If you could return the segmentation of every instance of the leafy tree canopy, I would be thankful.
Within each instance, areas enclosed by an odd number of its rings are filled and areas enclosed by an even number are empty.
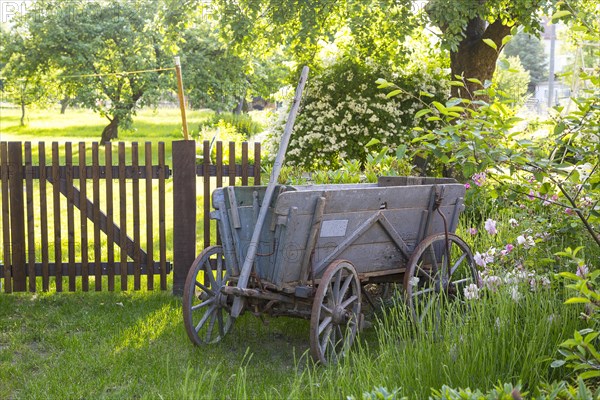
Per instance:
[[[58,80],[62,86],[78,93],[82,102],[107,118],[110,122],[101,135],[103,142],[117,137],[119,126],[128,126],[137,107],[156,102],[161,88],[172,81],[172,74],[150,73],[122,73],[158,69],[172,65],[172,58],[177,49],[177,34],[189,18],[191,2],[170,2],[166,0],[147,0],[103,2],[74,1],[64,2],[41,0],[35,2],[30,10],[16,19],[14,30],[23,40],[27,48],[35,49],[37,61],[15,59],[14,64],[26,65],[30,68],[56,69]]]
[[[218,111],[231,110],[240,100],[249,96],[260,96],[267,97],[278,90],[280,86],[289,73],[289,69],[285,66],[281,52],[271,52],[267,54],[255,54],[248,52],[236,52],[228,47],[221,39],[214,23],[206,20],[198,20],[184,31],[181,49],[184,66],[184,77],[187,93],[194,107],[208,107]]]
[[[452,76],[458,75],[483,81],[492,79],[499,52],[510,38],[511,28],[523,25],[525,32],[538,33],[542,28],[540,15],[551,13],[556,10],[556,0],[480,0],[451,2],[446,0],[429,0],[423,8],[422,3],[406,0],[361,1],[351,0],[330,1],[326,0],[295,0],[284,5],[278,0],[215,0],[220,15],[224,37],[239,48],[257,50],[269,48],[276,44],[288,45],[294,59],[299,65],[306,64],[316,69],[322,66],[319,59],[319,54],[325,44],[334,42],[341,34],[349,35],[351,39],[346,42],[345,54],[360,60],[367,59],[383,64],[387,63],[399,65],[413,54],[403,43],[416,31],[435,26],[439,28],[439,45],[450,52]],[[477,88],[467,81],[462,95],[472,95]],[[576,8],[581,0],[573,0],[568,3]],[[459,95],[460,88],[455,86],[453,95]]]

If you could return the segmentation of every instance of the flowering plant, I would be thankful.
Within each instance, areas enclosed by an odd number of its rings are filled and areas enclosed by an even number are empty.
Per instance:
[[[445,97],[448,90],[448,85],[441,68],[418,67],[401,74],[392,75],[379,65],[359,64],[347,58],[325,69],[320,75],[310,78],[304,93],[300,112],[297,118],[286,156],[286,164],[312,168],[318,166],[336,168],[340,166],[340,160],[351,159],[357,160],[364,165],[370,153],[366,146],[372,139],[376,139],[392,153],[401,145],[410,143],[415,136],[412,128],[418,125],[432,129],[435,123],[415,119],[415,115],[431,101]],[[393,79],[403,88],[404,92],[391,98],[377,88],[376,81],[381,77]],[[269,134],[267,147],[276,148],[284,124],[278,122]],[[427,93],[421,101],[419,93]]]

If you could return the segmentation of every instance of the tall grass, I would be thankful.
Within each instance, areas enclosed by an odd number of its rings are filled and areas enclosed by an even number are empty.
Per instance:
[[[385,311],[375,328],[376,340],[370,342],[361,340],[343,363],[331,367],[310,366],[291,380],[286,397],[291,398],[343,398],[351,394],[362,399],[362,393],[377,387],[401,388],[400,392],[412,399],[428,398],[432,389],[444,386],[477,388],[483,391],[490,389],[499,382],[521,382],[526,390],[533,390],[541,383],[561,378],[550,366],[558,345],[582,325],[576,308],[563,305],[563,293],[550,290],[532,292],[522,286],[518,300],[514,300],[508,288],[499,293],[491,294],[477,301],[470,302],[466,308],[455,303],[441,311],[442,323],[435,318],[426,319],[421,327],[411,323],[405,307],[400,303]],[[281,391],[270,391],[268,396],[277,399]]]

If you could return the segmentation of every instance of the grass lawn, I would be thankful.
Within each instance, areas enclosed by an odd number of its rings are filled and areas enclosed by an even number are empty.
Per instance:
[[[309,322],[288,318],[258,319],[247,313],[240,317],[221,343],[194,348],[184,332],[181,299],[170,294],[171,280],[169,276],[169,290],[152,292],[26,293],[0,294],[0,399],[130,399],[230,398],[291,399],[320,398],[329,399],[362,398],[363,393],[384,386],[412,399],[428,398],[432,389],[446,385],[489,390],[499,382],[522,383],[526,390],[534,390],[539,384],[568,378],[568,370],[549,368],[559,344],[585,325],[579,317],[580,305],[564,306],[567,295],[561,283],[553,280],[551,288],[532,291],[527,281],[492,292],[466,307],[450,306],[442,308],[439,319],[427,320],[419,327],[412,324],[402,303],[394,303],[371,318],[373,325],[364,330],[347,358],[337,365],[315,366],[307,356],[309,344]],[[55,110],[32,110],[26,127],[19,127],[18,110],[2,108],[0,112],[0,141],[96,141],[106,121],[86,110],[69,110],[62,116]],[[122,141],[165,141],[169,158],[171,141],[181,139],[178,110],[140,110],[132,130],[120,132]],[[490,242],[478,242],[464,232],[477,221],[462,221],[461,235],[479,250],[502,242],[511,235],[509,219],[516,216],[505,210],[496,210],[500,231],[493,237],[479,235]],[[189,113],[191,130],[209,115],[204,110]],[[521,253],[519,257],[534,259],[533,253]],[[198,208],[202,209],[202,193],[199,189]],[[198,220],[199,234],[203,224]]]
[[[248,392],[256,394],[271,387],[285,387],[294,376],[295,366],[294,362],[308,347],[308,324],[303,321],[284,319],[275,320],[267,327],[249,315],[244,316],[236,325],[236,334],[228,336],[223,342],[206,348],[195,348],[186,336],[182,322],[181,301],[167,292],[107,293],[80,293],[0,295],[0,398],[7,399],[158,398],[171,399],[189,397],[187,391],[197,392],[206,398],[236,396],[236,375],[244,365],[261,366],[247,369]]]

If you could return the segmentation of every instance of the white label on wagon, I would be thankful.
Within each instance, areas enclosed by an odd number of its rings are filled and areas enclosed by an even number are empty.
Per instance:
[[[320,237],[342,237],[346,235],[347,226],[348,224],[348,220],[328,220],[322,222],[321,227]]]

